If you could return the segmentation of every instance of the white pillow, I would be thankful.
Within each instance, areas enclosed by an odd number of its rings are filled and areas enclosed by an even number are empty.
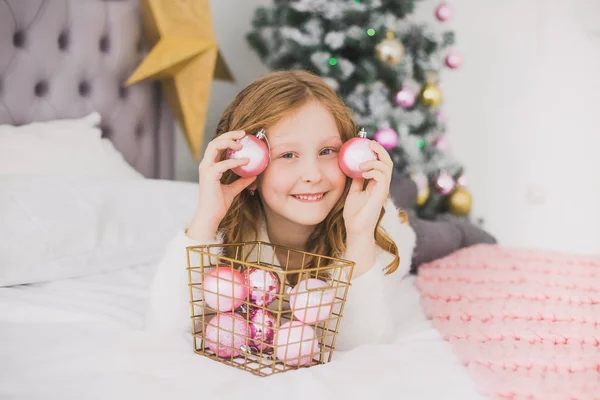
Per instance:
[[[0,175],[43,175],[133,179],[144,179],[143,175],[137,171],[126,161],[121,153],[115,148],[110,140],[101,137],[101,131],[98,127],[101,121],[100,113],[94,112],[80,119],[67,119],[44,122],[36,122],[20,126],[0,125]]]
[[[85,179],[73,177],[15,176],[0,176],[0,286],[6,286],[88,275],[156,261],[160,258],[166,245],[176,233],[182,231],[192,218],[197,202],[197,184],[185,182],[145,179],[137,180]]]

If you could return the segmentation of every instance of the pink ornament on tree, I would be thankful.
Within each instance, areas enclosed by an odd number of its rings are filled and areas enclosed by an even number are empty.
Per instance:
[[[438,20],[442,22],[448,21],[452,16],[452,11],[451,7],[447,4],[446,3],[442,3],[436,7],[435,11],[435,15]]]
[[[228,149],[226,153],[226,159],[233,159],[248,158],[249,162],[245,165],[234,168],[231,170],[241,177],[257,176],[265,170],[270,160],[270,154],[268,146],[262,139],[267,140],[264,129],[259,131],[256,135],[247,135],[236,141],[242,144],[242,149],[236,151]]]
[[[206,346],[218,356],[224,358],[240,356],[240,348],[246,343],[248,334],[248,327],[245,319],[240,315],[236,313],[222,313],[214,316],[207,324],[205,332],[205,338]]]
[[[446,137],[444,136],[437,136],[433,141],[434,146],[439,149],[442,150],[446,150],[448,147],[448,141]]]
[[[212,270],[205,276],[203,284],[204,298],[207,305],[211,308],[217,311],[231,311],[241,305],[246,298],[248,293],[246,280],[242,273],[228,266],[220,266]]]
[[[249,289],[249,298],[252,303],[258,306],[267,306],[275,300],[278,293],[279,293],[280,281],[277,275],[273,272],[264,270],[257,268],[254,268],[244,271],[243,275],[248,283]]]
[[[280,326],[275,341],[275,354],[277,358],[281,360],[286,364],[292,366],[302,366],[310,363],[311,359],[319,354],[319,346],[315,336],[314,328],[299,321],[290,321]]]
[[[377,160],[377,155],[370,147],[370,142],[364,129],[361,129],[358,137],[355,137],[345,142],[340,149],[338,157],[338,163],[343,172],[349,177],[354,178],[361,178],[363,172],[359,167],[363,162]]]
[[[458,179],[458,184],[462,187],[467,187],[468,183],[468,181],[467,177],[463,174],[461,174],[461,175]]]
[[[399,135],[394,129],[390,128],[384,128],[386,129],[381,129],[376,132],[373,138],[382,145],[386,150],[390,150],[396,147],[398,143],[399,139]]]
[[[409,108],[413,106],[415,102],[416,98],[414,93],[410,90],[406,88],[402,88],[396,95],[395,97],[395,101],[397,105],[403,108]]]
[[[462,59],[460,55],[455,52],[451,52],[453,53],[448,54],[445,59],[445,63],[449,68],[454,69],[460,67],[462,63]]]
[[[250,311],[249,320],[249,345],[255,346],[259,351],[268,349],[272,346],[275,334],[275,329],[277,321],[276,317],[271,312],[261,309],[254,309]]]
[[[446,172],[442,172],[437,178],[436,181],[436,185],[438,189],[443,195],[447,195],[453,191],[455,187],[455,182],[451,175],[447,174]]]
[[[289,303],[294,315],[298,320],[308,324],[312,324],[327,319],[331,313],[335,296],[332,288],[325,282],[321,280],[313,278],[309,278],[298,283],[294,288],[289,291]]]

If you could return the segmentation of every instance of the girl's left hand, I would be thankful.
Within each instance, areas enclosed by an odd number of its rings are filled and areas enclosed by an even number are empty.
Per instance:
[[[343,213],[347,234],[347,236],[372,236],[376,226],[382,209],[388,197],[393,167],[393,162],[386,149],[379,143],[373,140],[370,144],[371,149],[377,154],[378,160],[364,162],[359,166],[363,172],[363,177],[353,179],[345,204]],[[363,191],[364,179],[371,179],[364,190]]]

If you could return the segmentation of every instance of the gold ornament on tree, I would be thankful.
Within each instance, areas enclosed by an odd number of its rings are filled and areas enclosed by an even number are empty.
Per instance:
[[[393,31],[387,31],[387,38],[380,42],[376,47],[376,55],[379,60],[384,63],[391,66],[396,65],[402,62],[404,55],[405,50],[403,44],[399,40],[395,38]]]
[[[442,97],[441,91],[434,82],[429,81],[424,87],[421,94],[421,100],[423,104],[429,107],[436,107],[440,105]]]
[[[411,178],[415,183],[417,187],[417,196],[416,205],[421,206],[425,204],[430,195],[429,182],[427,177],[424,173],[420,172],[411,173]]]
[[[465,216],[469,214],[471,210],[472,204],[472,197],[470,193],[466,188],[459,186],[450,196],[448,200],[449,201],[448,205],[450,213],[457,216]]]
[[[428,199],[430,194],[430,190],[429,187],[426,187],[420,190],[419,189],[416,205],[420,207],[420,206],[424,205],[427,200]]]
[[[436,83],[438,80],[438,74],[434,71],[426,71],[425,76],[427,84],[421,90],[420,99],[423,104],[428,107],[436,107],[440,105],[442,100],[442,94],[439,88]]]

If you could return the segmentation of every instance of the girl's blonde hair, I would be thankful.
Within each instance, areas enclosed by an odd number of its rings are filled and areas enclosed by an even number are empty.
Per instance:
[[[357,130],[350,111],[332,88],[319,77],[306,71],[276,71],[256,80],[240,92],[225,110],[217,127],[215,137],[229,131],[243,130],[248,134],[255,134],[262,128],[267,129],[312,100],[317,101],[332,113],[343,142],[355,137]],[[244,189],[234,200],[219,226],[224,238],[224,243],[238,243],[244,240],[257,240],[258,234],[257,226],[264,214],[262,203],[260,196],[252,196]],[[345,251],[346,232],[343,217],[343,209],[352,179],[347,178],[342,196],[325,219],[315,228],[306,245],[305,251],[339,258]],[[386,268],[388,274],[394,272],[399,266],[398,247],[379,225],[386,209],[382,208],[374,235],[377,245],[394,256],[393,260]],[[221,180],[222,184],[228,184],[239,178],[230,170],[224,173]],[[246,232],[253,232],[254,239],[242,238]]]

